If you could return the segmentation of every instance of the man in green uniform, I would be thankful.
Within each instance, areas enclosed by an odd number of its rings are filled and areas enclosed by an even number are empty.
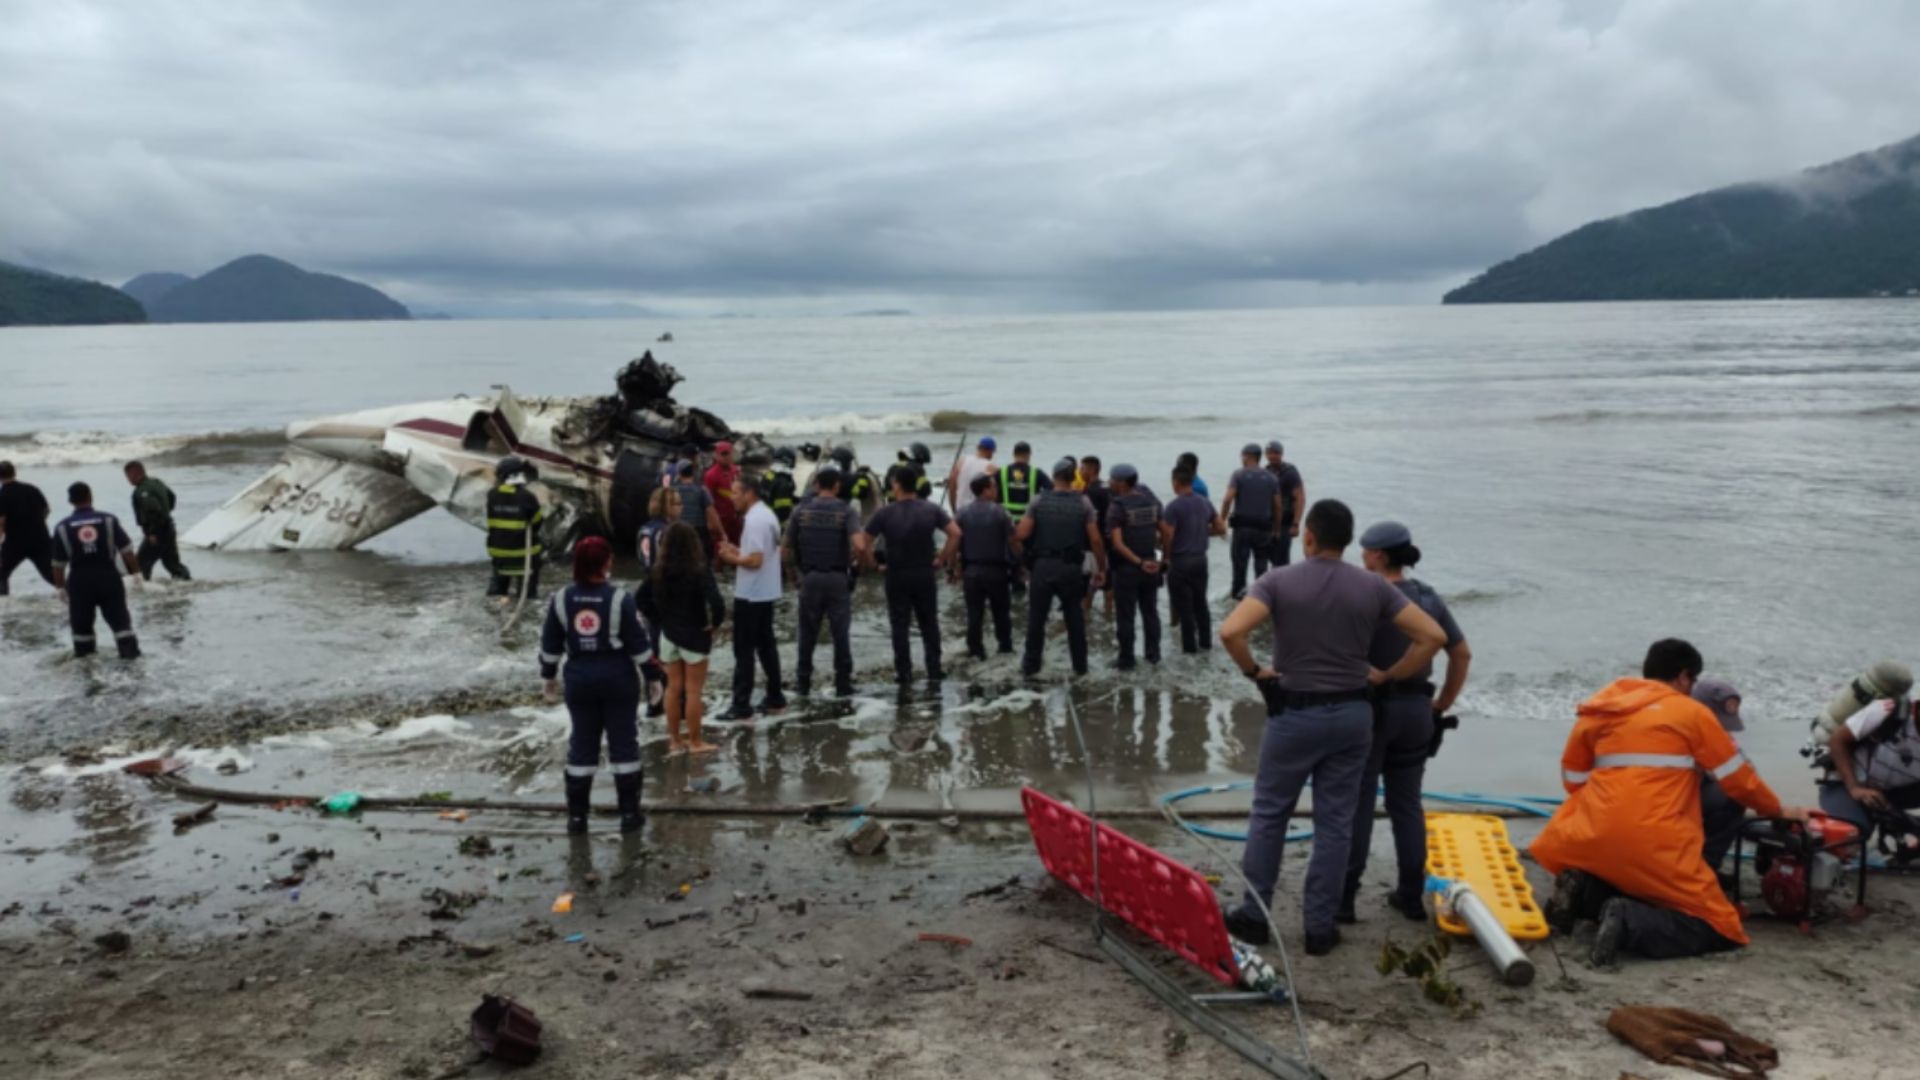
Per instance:
[[[530,596],[537,591],[542,551],[540,528],[544,521],[544,511],[539,499],[526,485],[538,479],[537,470],[529,463],[517,457],[502,458],[495,470],[496,486],[487,497],[487,551],[493,566],[487,594],[503,606],[514,598]]]
[[[155,564],[163,564],[172,579],[191,580],[191,574],[180,558],[175,524],[172,516],[177,500],[170,488],[157,478],[148,475],[142,462],[132,460],[124,468],[125,476],[134,489],[132,499],[135,523],[144,537],[137,553],[139,570],[143,578],[150,581]]]

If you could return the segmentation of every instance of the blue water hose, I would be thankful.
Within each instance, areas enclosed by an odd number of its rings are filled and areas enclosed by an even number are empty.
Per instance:
[[[1504,809],[1534,817],[1551,817],[1552,809],[1564,801],[1563,797],[1523,796],[1510,797],[1485,795],[1477,793],[1450,793],[1423,791],[1423,800],[1452,804]],[[1254,787],[1253,781],[1237,781],[1227,783],[1199,786],[1166,794],[1160,798],[1160,806],[1167,807],[1196,796],[1250,790]],[[1186,831],[1213,839],[1245,843],[1248,836],[1244,833],[1189,822],[1176,816],[1176,823]],[[1312,829],[1289,831],[1285,839],[1288,844],[1312,839]]]
[[[1497,796],[1471,792],[1459,793],[1423,791],[1422,800],[1451,804],[1503,809],[1539,818],[1551,818],[1553,810],[1565,801],[1564,796]],[[1163,808],[1193,797],[1251,789],[1253,781],[1239,781],[1227,783],[1200,786],[1166,794],[1159,800]],[[1217,840],[1245,843],[1247,834],[1194,823],[1176,816],[1175,821],[1185,831]],[[1893,869],[1882,856],[1869,855],[1868,867],[1879,872]],[[1312,830],[1289,831],[1285,839],[1288,844],[1312,839]],[[1751,861],[1752,853],[1744,853],[1743,858]]]

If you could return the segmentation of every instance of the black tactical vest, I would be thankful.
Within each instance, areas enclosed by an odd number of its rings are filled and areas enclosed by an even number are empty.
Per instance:
[[[794,529],[794,549],[802,572],[845,572],[849,566],[851,557],[846,519],[852,512],[850,505],[836,498],[810,497],[800,503],[793,513],[790,528]]]
[[[1154,559],[1159,539],[1160,506],[1151,496],[1135,491],[1115,498],[1114,503],[1122,512],[1121,537],[1129,551],[1142,561]]]
[[[1037,557],[1079,563],[1087,551],[1086,522],[1090,511],[1085,497],[1077,492],[1055,489],[1043,493],[1028,509],[1035,522],[1031,546]]]

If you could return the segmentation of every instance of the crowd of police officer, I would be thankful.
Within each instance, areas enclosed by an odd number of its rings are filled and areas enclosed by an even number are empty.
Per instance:
[[[1193,461],[1183,458],[1171,472],[1173,499],[1163,502],[1131,464],[1117,464],[1104,479],[1097,457],[1065,458],[1045,469],[1033,463],[1031,446],[1017,442],[1007,463],[996,463],[997,441],[985,436],[951,467],[943,499],[933,502],[927,447],[918,443],[903,449],[883,480],[843,447],[831,452],[789,518],[784,544],[800,574],[800,691],[810,690],[811,661],[822,622],[833,637],[837,691],[850,694],[849,581],[862,570],[883,574],[896,681],[904,688],[915,681],[910,638],[919,631],[923,676],[932,684],[944,678],[937,599],[941,578],[961,586],[965,600],[965,645],[970,657],[985,659],[989,618],[997,653],[1015,652],[1013,597],[1024,592],[1028,606],[1020,669],[1029,676],[1039,673],[1054,613],[1064,622],[1071,670],[1080,675],[1090,670],[1087,616],[1096,597],[1105,595],[1114,614],[1119,671],[1162,660],[1159,591],[1168,586],[1184,652],[1200,652],[1211,646],[1206,597],[1208,541],[1228,531],[1227,520],[1201,492]],[[1305,502],[1300,476],[1277,442],[1268,445],[1265,469],[1256,444],[1228,491],[1237,543],[1263,572],[1268,562],[1284,563]]]

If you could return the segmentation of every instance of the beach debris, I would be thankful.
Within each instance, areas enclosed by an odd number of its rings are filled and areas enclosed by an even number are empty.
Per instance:
[[[708,912],[704,909],[694,909],[678,915],[661,919],[648,918],[644,920],[645,927],[649,930],[663,929],[684,922],[708,918]]]
[[[917,937],[918,942],[945,944],[955,951],[973,946],[973,941],[969,938],[959,935],[935,932],[920,932]]]
[[[969,900],[998,896],[1010,889],[1020,885],[1020,879],[1017,874],[1004,881],[975,890],[966,894],[962,900]]]
[[[551,906],[551,912],[555,914],[567,914],[572,912],[575,896],[573,892],[563,892],[556,897]]]
[[[131,946],[131,937],[126,931],[116,930],[94,937],[94,943],[104,954],[118,954],[127,952]]]
[[[438,820],[460,823],[465,823],[469,816],[467,810],[458,810],[454,811],[442,811],[437,816]]]
[[[810,1001],[814,996],[812,992],[795,988],[778,986],[756,981],[742,984],[741,989],[744,996],[750,999],[763,1000]]]
[[[182,834],[199,825],[211,820],[217,807],[217,803],[209,802],[193,810],[173,815],[174,834]]]
[[[890,837],[887,829],[876,820],[870,817],[863,816],[855,821],[844,833],[842,839],[849,851],[858,856],[869,856],[877,853],[886,847]]]
[[[941,818],[938,823],[944,828],[949,831],[957,831],[961,826],[962,822],[960,816],[956,814]]]
[[[470,1016],[469,1038],[482,1052],[496,1060],[511,1065],[529,1065],[540,1056],[543,1024],[531,1010],[509,998],[489,994],[483,996],[482,1002]]]
[[[321,799],[319,805],[324,812],[332,814],[348,814],[358,808],[364,797],[360,793],[353,791],[343,791]]]
[[[1604,1025],[1611,1034],[1659,1064],[1689,1068],[1708,1075],[1728,1077],[1758,1077],[1779,1066],[1779,1050],[1763,1041],[1738,1031],[1718,1016],[1675,1007],[1637,1005],[1615,1008]]]
[[[276,812],[281,812],[289,809],[298,808],[309,804],[305,800],[291,798],[278,800],[270,804],[270,808]]]
[[[295,858],[292,865],[292,871],[296,874],[301,874],[312,867],[321,860],[334,858],[334,853],[332,849],[319,849],[310,847],[300,852]]]
[[[686,789],[691,793],[702,794],[714,794],[720,790],[721,784],[718,777],[707,776],[709,777],[689,778]]]
[[[488,895],[482,890],[457,892],[438,887],[424,890],[420,898],[434,905],[427,913],[428,919],[448,921],[462,918],[462,913],[476,905]]]
[[[584,933],[577,932],[564,937],[563,942],[570,944],[579,943],[585,941],[586,937]]]
[[[1451,938],[1444,934],[1436,934],[1424,942],[1411,948],[1402,947],[1390,938],[1384,941],[1376,970],[1384,977],[1397,971],[1418,981],[1426,998],[1434,1003],[1465,1013],[1477,1012],[1482,1006],[1469,1000],[1464,990],[1445,976],[1444,967],[1451,950]]]
[[[496,853],[490,838],[485,834],[473,834],[461,838],[458,844],[458,850],[461,855],[478,858],[488,857]]]
[[[217,766],[215,771],[220,775],[227,776],[237,775],[241,770],[241,765],[237,760],[229,758],[223,761]]]
[[[153,757],[130,763],[123,767],[123,773],[147,778],[174,775],[185,770],[189,763],[184,759],[169,757]]]

